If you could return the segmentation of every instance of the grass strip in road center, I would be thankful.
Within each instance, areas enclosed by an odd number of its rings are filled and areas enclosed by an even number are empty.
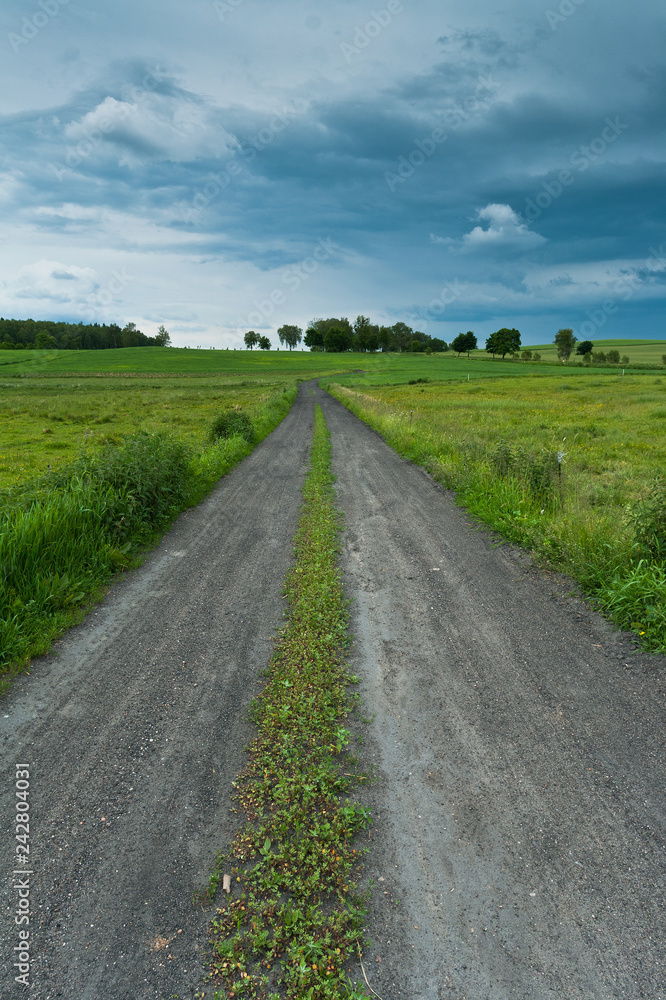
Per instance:
[[[344,967],[355,956],[363,934],[364,902],[357,889],[360,851],[353,846],[355,833],[370,824],[369,810],[348,799],[349,792],[361,780],[355,760],[348,752],[351,736],[342,724],[351,707],[347,686],[356,679],[349,676],[344,658],[348,618],[337,561],[341,518],[335,507],[329,434],[321,410],[317,405],[310,468],[303,490],[305,503],[295,541],[296,560],[287,577],[285,591],[291,610],[268,669],[268,682],[253,706],[259,733],[250,748],[250,762],[235,784],[237,803],[246,820],[226,855],[218,857],[211,881],[211,893],[215,892],[224,872],[231,872],[232,891],[212,923],[211,982],[216,985],[215,1000],[238,997],[258,999],[283,997],[316,1000],[338,997],[361,998],[368,994],[352,986]]]

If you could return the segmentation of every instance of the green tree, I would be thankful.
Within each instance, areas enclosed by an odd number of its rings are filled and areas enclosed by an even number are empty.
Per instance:
[[[493,334],[488,339],[486,343],[486,350],[489,350],[488,344],[491,340],[491,354],[501,354],[503,360],[507,353],[514,354],[520,350],[521,342],[521,337],[519,331],[514,328],[502,328]]]
[[[615,364],[619,364],[620,360],[620,355],[618,350],[612,348],[607,354],[607,358],[608,362]]]
[[[171,340],[170,335],[166,329],[162,324],[158,329],[158,332],[154,339],[157,345],[163,347],[167,347],[171,346]]]
[[[247,348],[251,350],[259,343],[259,335],[255,331],[251,330],[244,334],[244,342]]]
[[[477,339],[475,335],[471,330],[466,333],[461,333],[451,342],[451,347],[459,355],[466,352],[469,357],[469,352],[473,349],[477,349]]]
[[[432,337],[430,341],[430,347],[433,352],[444,352],[448,351],[448,345],[444,340],[437,338]]]
[[[45,330],[40,330],[37,334],[35,341],[36,348],[40,350],[51,349],[57,348],[58,346],[57,342],[54,337]]]
[[[586,340],[577,343],[576,348],[576,355],[585,355],[592,352],[593,348],[593,342]]]
[[[391,349],[392,335],[391,328],[386,326],[380,326],[378,332],[378,342],[382,352],[387,352]]]
[[[270,340],[266,335],[259,336],[258,345],[261,350],[271,350],[271,344]]]
[[[397,349],[401,352],[404,350],[407,351],[411,349],[411,345],[414,339],[414,331],[403,322],[399,321],[391,327],[392,339]]]
[[[554,339],[554,342],[557,348],[557,353],[562,362],[566,363],[574,349],[577,339],[574,335],[572,328],[564,328],[559,330]]]
[[[298,326],[292,325],[284,325],[277,330],[279,340],[282,345],[287,345],[290,351],[300,343],[302,339],[302,331]]]
[[[461,354],[466,352],[467,348],[467,343],[466,334],[460,333],[455,337],[451,343],[451,348],[455,351],[458,356]]]
[[[324,344],[324,333],[311,325],[310,324],[306,330],[303,341],[305,346],[309,347],[311,351],[319,351],[323,350]]]
[[[351,333],[342,328],[331,327],[327,332],[324,338],[324,345],[327,352],[334,353],[340,353],[349,350],[352,345],[353,337]]]

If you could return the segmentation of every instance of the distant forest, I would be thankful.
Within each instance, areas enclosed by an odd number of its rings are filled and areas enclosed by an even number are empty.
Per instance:
[[[0,318],[0,349],[40,349],[96,350],[143,346],[169,346],[170,340],[168,332],[162,326],[155,337],[148,336],[137,329],[135,324],[130,322],[123,328],[116,324],[91,324],[9,319]]]

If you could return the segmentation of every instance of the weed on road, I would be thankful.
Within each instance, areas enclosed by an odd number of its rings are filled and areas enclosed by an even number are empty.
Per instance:
[[[305,504],[295,542],[296,561],[287,578],[285,592],[290,608],[288,623],[281,634],[268,671],[268,683],[253,707],[259,735],[250,747],[250,762],[236,783],[236,801],[245,821],[228,854],[218,857],[209,890],[213,895],[229,871],[231,891],[214,920],[211,980],[217,986],[216,999],[241,997],[256,1000],[278,996],[314,1000],[338,997],[365,997],[350,983],[344,965],[356,955],[363,934],[364,902],[357,891],[359,852],[354,846],[354,833],[370,824],[369,811],[348,799],[349,792],[362,778],[349,751],[350,735],[342,723],[351,706],[347,688],[351,681],[344,660],[347,614],[337,562],[340,518],[335,508],[330,467],[330,440],[321,410],[317,407],[310,471],[303,488]]]

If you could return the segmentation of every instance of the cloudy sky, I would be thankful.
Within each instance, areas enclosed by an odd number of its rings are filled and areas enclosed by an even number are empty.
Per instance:
[[[283,322],[304,325],[315,316],[366,314],[383,324],[399,321],[446,339],[471,328],[481,339],[500,326],[519,327],[525,344],[551,341],[558,328],[569,325],[582,337],[666,337],[666,204],[664,190],[666,75],[666,9],[652,0],[517,0],[377,0],[376,6],[352,0],[35,0],[2,0],[1,44],[0,316],[135,323],[148,334],[164,323],[177,346],[240,346],[247,328],[272,335]]]

